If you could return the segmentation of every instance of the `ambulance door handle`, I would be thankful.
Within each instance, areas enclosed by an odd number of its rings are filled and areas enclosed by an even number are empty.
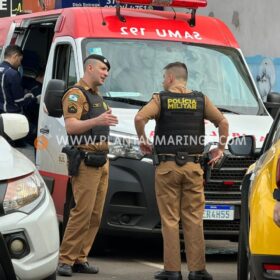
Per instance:
[[[49,134],[49,129],[45,127],[40,129],[40,133],[45,134]]]

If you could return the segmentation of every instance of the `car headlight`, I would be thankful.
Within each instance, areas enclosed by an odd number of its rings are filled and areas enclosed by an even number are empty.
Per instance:
[[[25,213],[29,213],[40,204],[45,195],[46,190],[45,188],[45,184],[41,176],[37,170],[35,172],[26,176],[11,180],[8,180],[8,183],[6,192],[3,203],[3,207],[6,214],[17,211],[20,211]]]
[[[114,159],[118,157],[121,157],[135,159],[140,159],[144,156],[140,149],[139,142],[138,138],[134,135],[125,134],[111,133],[109,139],[109,158]]]

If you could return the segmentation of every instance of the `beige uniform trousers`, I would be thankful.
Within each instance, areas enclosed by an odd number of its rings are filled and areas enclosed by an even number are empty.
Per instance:
[[[187,261],[189,271],[195,271],[205,269],[205,247],[203,227],[203,216],[205,200],[204,196],[203,179],[203,171],[200,165],[192,162],[187,163],[183,166],[177,166],[175,162],[171,161],[167,161],[160,164],[156,169],[155,187],[158,206],[161,218],[164,247],[164,269],[168,271],[181,271],[180,239],[179,236],[179,222],[181,221],[184,237]]]
[[[109,161],[103,166],[98,168],[86,166],[82,160],[79,170],[79,175],[72,178],[72,185],[74,198],[76,205],[71,211],[60,249],[60,255],[59,262],[72,265],[76,262],[86,262],[88,255],[98,231],[101,220],[105,200],[108,186],[108,181]]]

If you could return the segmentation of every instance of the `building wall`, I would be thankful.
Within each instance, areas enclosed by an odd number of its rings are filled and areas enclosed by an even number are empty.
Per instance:
[[[266,95],[270,92],[280,92],[280,33],[279,29],[280,25],[280,0],[208,0],[207,8],[201,9],[198,12],[199,14],[210,15],[218,18],[225,22],[235,36],[239,44],[249,66],[263,99],[266,100]]]
[[[22,0],[23,2],[23,10],[26,11],[37,12],[45,10],[51,10],[55,8],[55,0]]]

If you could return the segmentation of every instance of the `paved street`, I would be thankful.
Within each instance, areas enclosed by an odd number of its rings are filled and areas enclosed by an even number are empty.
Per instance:
[[[119,244],[115,244],[114,248],[103,255],[88,259],[100,268],[100,273],[96,275],[88,275],[74,274],[71,279],[76,280],[90,279],[107,280],[111,279],[122,280],[132,280],[137,279],[142,280],[149,280],[153,279],[153,273],[163,268],[162,261],[160,244],[150,242],[143,244],[139,239],[136,246],[133,246],[132,241],[128,242],[127,246],[123,247]],[[207,241],[207,267],[209,272],[213,275],[215,280],[236,280],[236,273],[237,243],[226,241]],[[187,269],[185,265],[182,265],[182,270],[185,280],[187,275]],[[69,279],[65,277],[58,277],[58,280]],[[183,254],[181,259],[185,259]],[[121,244],[125,241],[121,240]]]

